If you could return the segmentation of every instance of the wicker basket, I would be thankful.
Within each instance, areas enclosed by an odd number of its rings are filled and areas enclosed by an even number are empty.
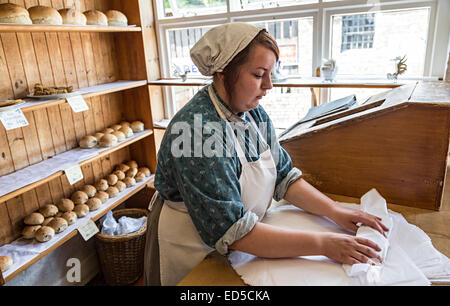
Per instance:
[[[112,236],[99,233],[95,235],[96,246],[101,268],[105,281],[108,285],[128,285],[133,283],[139,279],[143,272],[145,244],[146,240],[147,225],[146,224],[139,230],[129,234],[118,236]],[[112,212],[116,220],[123,216],[138,218],[145,216],[148,218],[149,214],[148,210],[142,209],[122,209]],[[101,224],[100,229],[101,232]]]

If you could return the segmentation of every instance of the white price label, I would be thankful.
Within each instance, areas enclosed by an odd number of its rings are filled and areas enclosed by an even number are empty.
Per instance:
[[[80,112],[84,111],[89,110],[89,108],[83,97],[80,95],[76,95],[78,96],[67,97],[66,99],[69,104],[74,112]]]
[[[29,124],[21,109],[14,109],[16,110],[6,111],[0,112],[0,120],[4,126],[6,130],[10,130],[21,127],[26,126]]]
[[[97,233],[99,232],[99,230],[94,221],[90,219],[90,220],[83,224],[78,227],[78,231],[85,241],[87,241],[91,238]]]
[[[74,165],[76,166],[73,166],[64,170],[65,173],[70,184],[72,185],[79,181],[83,179],[83,174],[80,166],[78,165]]]

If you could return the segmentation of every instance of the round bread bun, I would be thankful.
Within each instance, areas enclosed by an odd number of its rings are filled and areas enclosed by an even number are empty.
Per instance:
[[[110,147],[116,145],[118,141],[116,136],[115,136],[111,134],[106,134],[101,138],[99,143],[101,147]]]
[[[108,202],[106,201],[109,199],[109,195],[104,191],[98,191],[94,198],[96,198],[100,199],[102,203]]]
[[[118,178],[115,174],[111,174],[107,176],[106,179],[109,185],[111,186],[116,184],[118,180]]]
[[[104,179],[101,179],[95,183],[95,188],[96,186],[97,191],[105,191],[109,186],[108,181]]]
[[[117,176],[118,180],[123,180],[125,178],[125,174],[124,172],[120,170],[117,170],[112,173]]]
[[[51,217],[55,216],[58,212],[58,208],[56,205],[52,204],[47,204],[39,209],[39,211],[45,218],[50,217]]]
[[[134,133],[135,131],[135,133],[144,131],[144,123],[140,121],[135,121],[131,123],[131,127],[133,131]]]
[[[127,177],[122,181],[126,184],[127,188],[130,187],[134,186],[136,183],[135,179],[131,177]]]
[[[119,124],[115,124],[109,127],[110,128],[114,130],[114,131],[118,131],[122,126]]]
[[[62,9],[58,10],[63,20],[63,24],[78,25],[86,25],[87,21],[86,17],[83,13],[79,11],[74,8],[65,8],[67,9]]]
[[[86,192],[80,190],[75,192],[74,192],[71,197],[71,199],[75,205],[79,204],[83,204],[87,202],[89,198]],[[72,209],[73,211],[73,208]]]
[[[115,131],[113,128],[106,128],[101,132],[105,134],[110,134]]]
[[[60,212],[72,211],[74,207],[74,203],[71,199],[63,198],[57,203],[58,208]]]
[[[134,175],[134,180],[135,178],[136,182],[140,182],[144,180],[146,177],[144,173],[142,172],[137,172],[135,176]]]
[[[128,161],[127,160],[126,165],[127,165],[131,168],[138,168],[138,165],[136,161],[132,160]]]
[[[35,212],[31,213],[31,214],[24,218],[24,223],[27,225],[41,225],[43,222],[45,218],[44,217],[41,213]]]
[[[111,186],[106,190],[107,194],[108,192],[109,198],[112,198],[117,196],[119,192],[118,188]]]
[[[128,21],[126,16],[121,12],[116,10],[108,10],[105,14],[108,19],[108,25],[111,26],[126,26],[128,25]]]
[[[54,216],[57,217],[62,217],[62,216],[64,212],[60,211]],[[73,202],[72,203],[73,205]]]
[[[38,6],[40,5],[36,6],[35,6],[28,9],[29,14],[33,24],[40,24],[57,25],[61,25],[63,24],[63,20],[61,16],[57,10],[51,7],[43,6]]]
[[[122,127],[127,126],[127,127],[131,127],[131,123],[130,123],[126,121],[121,121],[120,124]]]
[[[122,163],[123,164],[119,164],[116,168],[116,170],[119,170],[125,173],[127,171],[130,169],[130,166],[127,165]]]
[[[135,177],[136,173],[137,175],[138,169],[136,168],[130,168],[126,173],[126,177]]]
[[[47,217],[46,219],[45,217],[43,224],[42,222],[42,226],[47,226],[50,221],[54,219],[54,217]],[[62,217],[62,212],[61,215]]]
[[[120,142],[124,140],[126,139],[124,138],[126,138],[124,133],[120,131],[115,131],[111,133],[113,135],[117,137],[118,142]]]
[[[102,200],[96,197],[89,199],[87,203],[88,206],[90,211],[95,211],[95,210],[99,209],[102,204]]]
[[[96,137],[91,135],[87,135],[87,136],[82,137],[80,141],[79,146],[82,148],[91,148],[95,147],[98,143],[97,139]]]
[[[85,204],[78,204],[80,205],[76,205],[73,211],[74,212],[75,212],[78,218],[82,218],[89,214],[89,206]]]
[[[35,236],[36,240],[40,242],[46,242],[50,240],[54,237],[55,233],[54,229],[52,227],[48,226],[43,226],[36,232]]]
[[[0,5],[0,23],[23,24],[32,24],[32,20],[30,18],[28,10],[27,11],[24,7],[11,3],[3,3],[1,4]]]
[[[48,227],[51,227],[55,232],[56,233],[60,233],[64,231],[68,226],[68,222],[64,218],[60,217],[57,217],[55,218],[49,222]]]
[[[13,264],[13,261],[11,257],[7,256],[0,256],[0,273],[3,272],[4,272],[10,268]]]
[[[72,212],[66,212],[62,215],[62,219],[63,218],[67,221],[68,225],[74,224],[77,220],[77,214],[75,212],[71,211]],[[79,205],[83,205],[85,204],[81,204]]]
[[[84,185],[81,189],[81,191],[85,192],[87,194],[89,198],[94,197],[97,191],[97,189],[92,185]]]
[[[108,20],[105,14],[100,11],[96,10],[87,10],[89,11],[85,11],[84,14],[86,16],[87,20],[87,25],[100,25],[107,26],[108,24]]]
[[[22,231],[22,236],[26,239],[34,239],[35,237],[36,232],[43,226],[40,225],[28,225],[30,226],[25,226]]]
[[[97,133],[96,132],[94,136],[97,140],[97,142],[100,142],[100,140],[104,135],[104,133],[98,132]]]
[[[132,129],[131,128],[131,127],[126,126],[122,126],[122,128],[118,131],[120,131],[124,133],[126,138],[128,138],[132,136],[134,135],[132,134],[134,134]]]
[[[148,169],[150,168],[144,167],[140,167],[142,168],[138,168],[138,172],[140,172],[144,173],[146,177],[149,177],[151,174],[150,170]]]
[[[123,181],[119,181],[113,186],[119,190],[119,192],[120,192],[124,191],[127,187],[125,183]]]

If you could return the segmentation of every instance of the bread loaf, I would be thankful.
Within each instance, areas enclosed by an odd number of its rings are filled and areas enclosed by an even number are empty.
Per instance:
[[[43,6],[38,6],[40,5],[36,6],[35,6],[28,9],[29,14],[33,24],[59,25],[62,25],[63,21],[61,16],[57,10],[51,7]]]
[[[106,190],[107,194],[108,192],[109,198],[112,198],[117,196],[119,192],[118,188],[111,186]]]
[[[135,177],[136,173],[137,175],[138,169],[136,168],[130,168],[126,173],[126,177]]]
[[[91,148],[95,147],[98,143],[97,139],[96,137],[91,135],[87,135],[87,136],[82,137],[80,141],[79,146],[82,148]]]
[[[125,137],[128,138],[134,135],[133,131],[130,127],[124,126],[122,126],[122,127],[119,131],[124,133]]]
[[[144,173],[142,172],[137,172],[135,176],[134,175],[134,180],[135,178],[136,182],[140,182],[144,180],[145,180],[146,177]]]
[[[78,204],[80,205],[76,205],[73,211],[74,212],[75,212],[78,218],[82,218],[89,214],[89,206],[85,204]]]
[[[95,210],[99,209],[102,204],[102,200],[96,197],[89,199],[87,203],[88,206],[90,211],[95,211]]]
[[[86,25],[87,21],[86,17],[83,13],[79,11],[74,8],[65,8],[67,9],[62,9],[58,10],[62,18],[63,22],[63,24],[78,25]]]
[[[49,217],[45,218],[43,224],[42,222],[42,226],[47,226],[50,221],[54,219],[54,217],[61,216],[62,216],[63,213],[61,211],[61,213],[59,216],[58,214],[53,217]]]
[[[11,3],[3,3],[1,4],[0,5],[0,23],[23,24],[32,24],[32,20],[30,19],[29,12],[24,8],[18,5]]]
[[[126,16],[121,12],[116,10],[108,10],[105,14],[108,20],[108,25],[113,26],[126,26],[128,25],[128,21]]]
[[[144,123],[140,121],[135,121],[131,123],[131,127],[133,131],[134,133],[135,131],[135,133],[144,131]]]
[[[116,136],[116,137],[118,141],[119,142],[123,141],[126,138],[124,133],[120,131],[115,131],[111,133],[112,135]]]
[[[71,199],[75,205],[79,204],[83,204],[87,202],[89,198],[87,194],[83,191],[79,190],[81,191],[77,191],[72,194]],[[73,211],[73,206],[72,209]]]
[[[126,185],[123,181],[119,181],[113,186],[116,187],[119,191],[120,192],[121,192],[125,190],[127,186]]]
[[[55,233],[54,229],[52,227],[48,226],[43,226],[36,232],[35,237],[37,241],[42,242],[46,242],[50,240],[54,237]]]
[[[81,189],[81,191],[85,192],[87,194],[89,198],[94,197],[97,191],[97,189],[92,185],[84,185]]]
[[[108,181],[104,179],[101,179],[95,183],[95,188],[96,186],[97,191],[105,191],[109,186]]]
[[[148,169],[150,168],[144,167],[140,167],[142,168],[138,168],[138,172],[140,172],[144,173],[146,177],[149,177],[151,174],[150,170]]]
[[[11,257],[7,256],[0,256],[0,273],[3,272],[4,272],[10,268],[13,264],[13,261]]]
[[[109,195],[104,191],[98,191],[96,195],[95,194],[95,198],[96,198],[100,199],[102,203],[108,202],[106,201],[109,199]]]
[[[40,213],[34,212],[32,213],[26,217],[25,216],[24,223],[27,225],[41,225],[44,220],[44,216]]]
[[[57,205],[60,212],[72,211],[74,207],[74,202],[71,200],[66,198],[62,198],[58,203]]]
[[[22,236],[26,239],[34,239],[35,237],[36,232],[43,226],[40,225],[28,225],[30,226],[25,226],[22,231]]]
[[[108,185],[110,185],[111,186],[116,184],[118,180],[118,178],[115,174],[111,174],[106,177],[106,178]]]
[[[108,20],[105,14],[100,11],[96,10],[88,10],[90,11],[85,11],[84,14],[86,16],[87,20],[87,25],[100,25],[107,26],[108,24]]]
[[[58,208],[56,205],[52,204],[47,204],[39,209],[39,211],[45,218],[50,217],[51,217],[55,216],[58,212]]]
[[[127,165],[122,163],[123,164],[119,164],[116,168],[116,170],[119,170],[125,173],[126,171],[130,169],[130,166]]]
[[[131,177],[127,177],[122,181],[126,184],[127,188],[130,187],[134,186],[136,183],[135,179]]]
[[[57,217],[55,218],[49,222],[48,227],[51,227],[55,232],[56,233],[60,233],[64,231],[68,226],[68,222],[63,218],[61,217]]]
[[[111,134],[106,134],[101,138],[99,143],[101,147],[110,147],[116,145],[118,141],[116,136],[115,136]]]
[[[136,161],[132,160],[128,161],[127,160],[126,165],[127,165],[131,168],[138,168],[138,165]]]
[[[112,173],[117,176],[118,180],[123,180],[125,178],[125,174],[124,172],[120,170],[117,170]]]
[[[71,211],[72,212],[66,212],[62,215],[62,219],[63,218],[67,221],[68,225],[74,224],[77,220],[77,214],[75,212]],[[85,204],[81,204],[79,205],[83,205]]]

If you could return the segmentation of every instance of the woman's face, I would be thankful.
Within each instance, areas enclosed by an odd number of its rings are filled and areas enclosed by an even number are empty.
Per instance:
[[[276,55],[269,49],[259,44],[250,49],[249,60],[240,67],[238,79],[234,87],[233,100],[228,103],[234,113],[244,112],[255,108],[259,105],[259,101],[266,95],[266,91],[272,89],[271,77],[271,72],[276,62]]]

